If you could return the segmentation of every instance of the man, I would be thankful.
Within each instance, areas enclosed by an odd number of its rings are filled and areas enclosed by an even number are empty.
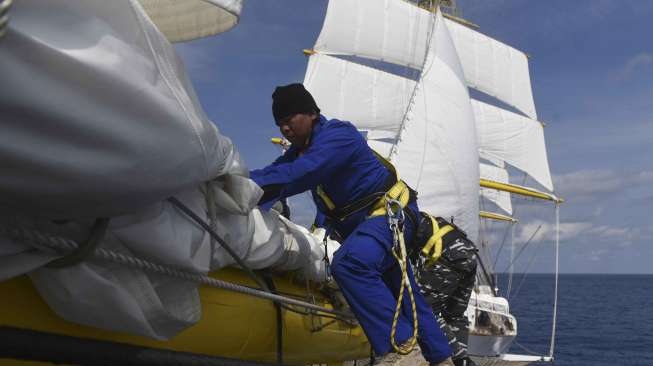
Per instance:
[[[465,233],[454,225],[438,217],[435,225],[441,228],[449,226],[453,229],[442,237],[442,251],[437,261],[431,264],[425,256],[417,256],[417,250],[411,258],[416,265],[416,276],[421,292],[437,317],[438,323],[449,339],[449,344],[453,351],[453,362],[455,366],[477,366],[467,355],[468,331],[468,319],[464,313],[467,308],[470,296],[474,286],[477,267],[476,255],[477,249],[472,241],[467,238]]]
[[[325,119],[309,92],[300,83],[277,87],[273,95],[273,114],[283,136],[292,143],[291,148],[271,165],[251,172],[251,177],[265,192],[260,204],[266,207],[279,200],[311,189],[320,217],[327,217],[327,226],[336,231],[343,240],[340,249],[335,253],[331,267],[332,274],[365,332],[376,354],[385,355],[394,349],[391,340],[392,325],[402,274],[391,252],[394,238],[385,215],[369,217],[371,207],[383,197],[388,188],[398,183],[393,173],[375,155],[362,136],[351,123]],[[433,365],[451,365],[451,352],[446,338],[438,326],[431,310],[419,292],[415,290],[414,295],[418,324],[418,340],[424,357]],[[397,320],[394,340],[400,347],[408,342],[413,334],[413,319],[408,291],[404,291],[401,311]],[[371,197],[375,197],[359,209],[344,214],[343,209]],[[409,242],[413,236],[414,226],[407,221],[404,230],[405,241]],[[418,211],[416,202],[413,198],[407,205],[411,215],[416,215]],[[409,265],[408,274],[413,288],[417,289]]]

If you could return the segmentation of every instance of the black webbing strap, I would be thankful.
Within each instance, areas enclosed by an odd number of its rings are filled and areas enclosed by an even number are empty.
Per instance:
[[[392,188],[397,182],[396,178],[393,174],[389,174],[379,191],[370,194],[340,208],[336,207],[335,209],[326,211],[324,215],[333,220],[338,220],[342,221],[353,214],[369,208],[386,194],[386,192]]]

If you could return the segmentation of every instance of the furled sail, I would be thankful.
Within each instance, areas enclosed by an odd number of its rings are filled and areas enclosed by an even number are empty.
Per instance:
[[[0,135],[0,154],[4,170],[13,173],[0,176],[0,205],[4,209],[32,212],[51,218],[103,217],[122,214],[134,211],[220,175],[237,156],[230,140],[221,134],[204,113],[183,65],[172,46],[150,20],[137,0],[89,1],[57,1],[56,11],[49,11],[53,6],[37,0],[25,0],[13,4],[11,22],[0,46],[0,108],[3,112],[3,131]]]
[[[450,32],[460,59],[468,85],[494,97],[516,108],[533,119],[537,118],[532,92],[527,56],[522,52],[454,21],[446,20]]]
[[[67,238],[83,244],[98,233],[95,217],[112,217],[95,243],[105,250],[201,275],[237,263],[231,252],[252,269],[295,270],[308,281],[326,280],[325,254],[330,257],[339,244],[326,242],[271,210],[266,213],[255,208],[262,192],[248,176],[248,170],[233,145],[205,115],[178,55],[136,0],[58,0],[55,13],[41,0],[22,0],[12,8],[12,20],[0,45],[0,106],[3,128],[0,138],[0,157],[5,173],[0,178],[0,282],[27,273],[50,309],[66,320],[95,327],[166,340],[200,320],[202,308],[196,282],[168,277],[146,265],[137,268],[104,261],[85,261],[60,269],[45,265],[66,253],[42,247],[48,242],[65,243]],[[218,243],[200,226],[167,198],[173,196],[202,221],[209,223],[229,245],[229,251]]]
[[[314,95],[325,116],[352,121],[359,129],[367,131],[368,144],[382,154],[388,156],[397,168],[401,177],[411,186],[419,191],[419,202],[421,209],[445,217],[455,216],[456,223],[475,239],[478,228],[478,148],[473,138],[461,142],[460,136],[476,136],[473,113],[456,52],[441,15],[436,16],[409,4],[411,9],[429,17],[422,20],[431,26],[424,31],[428,36],[423,47],[429,54],[423,65],[423,71],[418,83],[402,77],[340,59],[318,54],[311,56],[304,84]],[[395,8],[407,5],[399,1],[386,2],[386,8],[379,7],[378,3],[369,1],[347,2],[331,1],[339,10],[346,13],[345,7],[351,7],[353,11],[359,11],[367,6],[391,13]],[[329,9],[325,28],[330,27],[329,12],[334,11]]]
[[[512,214],[511,195],[507,192],[481,187],[480,196],[496,204],[501,210],[510,215]],[[504,169],[488,164],[480,163],[480,178],[502,183],[509,183],[509,173]]]
[[[242,8],[242,0],[138,0],[152,21],[170,42],[181,42],[209,36],[227,31],[237,24]]]
[[[481,157],[491,161],[499,160],[509,164],[526,173],[551,192],[553,188],[548,162],[542,124],[536,121],[512,112],[472,99],[472,106],[474,111],[478,136],[479,152]]]

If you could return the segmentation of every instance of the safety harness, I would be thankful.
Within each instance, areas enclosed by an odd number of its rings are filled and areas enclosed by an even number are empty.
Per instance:
[[[416,192],[406,185],[406,183],[399,179],[395,168],[389,161],[374,151],[373,152],[378,161],[382,163],[391,174],[387,178],[380,190],[341,207],[337,207],[333,201],[324,190],[323,185],[318,185],[316,189],[316,193],[326,208],[325,216],[332,220],[343,221],[352,215],[361,211],[368,209],[368,218],[385,215],[386,211],[385,201],[386,197],[397,200],[401,203],[405,214],[415,226],[417,223],[416,218],[412,211],[406,209],[409,202],[416,199]]]
[[[417,225],[416,217],[408,207],[409,202],[416,199],[416,192],[398,177],[396,170],[390,162],[374,151],[375,156],[386,168],[391,173],[385,183],[381,191],[373,193],[341,208],[337,208],[333,201],[328,196],[320,184],[315,191],[328,211],[324,213],[329,219],[343,221],[352,214],[368,209],[368,218],[386,215],[388,220],[389,227],[393,235],[393,245],[391,251],[399,265],[402,275],[398,297],[392,324],[390,338],[392,347],[397,353],[405,355],[411,352],[417,343],[418,325],[416,306],[412,288],[408,275],[408,267],[409,263],[407,250],[404,237],[404,228],[405,218],[408,217],[413,225]],[[411,304],[413,320],[413,334],[410,339],[401,345],[397,345],[395,339],[397,322],[400,315],[402,302],[405,288],[407,289]],[[327,235],[325,233],[325,247]]]
[[[440,217],[436,217],[424,212],[420,212],[421,219],[416,233],[412,252],[409,256],[413,257],[416,251],[419,250],[419,252],[426,261],[427,267],[433,264],[442,256],[443,248],[448,241],[442,240],[446,237],[449,240],[448,234],[459,229],[452,224]]]

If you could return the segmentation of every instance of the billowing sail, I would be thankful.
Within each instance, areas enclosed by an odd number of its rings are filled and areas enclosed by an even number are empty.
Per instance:
[[[311,92],[325,115],[330,117],[353,121],[359,130],[368,130],[371,135],[377,131],[386,131],[391,133],[387,135],[395,137],[398,132],[416,83],[415,81],[388,73],[380,70],[326,55],[316,54],[310,57],[304,83]]]
[[[237,24],[242,7],[242,0],[138,0],[152,21],[170,42],[187,41],[220,33],[227,31]]]
[[[465,78],[469,86],[488,94],[516,108],[533,119],[537,118],[532,92],[527,56],[522,52],[456,22],[447,20],[447,24],[451,34],[464,71]]]
[[[430,31],[432,27],[432,14],[408,2],[393,0],[362,0],[358,1],[342,0],[330,0],[323,27],[314,48],[318,53],[329,54],[339,54],[354,55],[388,62],[420,69],[423,65]]]
[[[408,2],[392,0],[330,0],[324,24],[313,50],[323,54],[360,56],[418,69],[424,64],[433,14]],[[524,53],[453,21],[444,20],[450,32],[463,69],[464,79],[468,85],[515,107],[533,119],[537,119],[532,93],[527,59]]]
[[[422,209],[428,212],[445,217],[455,217],[456,221],[475,241],[478,229],[478,181],[479,177],[478,152],[475,139],[460,138],[464,136],[475,136],[474,116],[470,105],[468,92],[456,52],[441,14],[438,11],[433,27],[426,62],[423,67],[422,76],[415,93],[396,146],[395,154],[390,157],[399,169],[407,183],[419,191],[419,202]]]
[[[510,193],[493,189],[481,188],[480,196],[494,203],[502,210],[509,215],[512,215],[512,206]],[[480,166],[480,176],[481,178],[501,183],[509,183],[509,175],[506,170],[492,165],[481,163]]]
[[[456,223],[473,238],[477,237],[478,225],[478,149],[475,139],[474,118],[458,57],[442,17],[420,10],[431,17],[428,21],[432,27],[424,31],[431,35],[427,50],[428,56],[418,83],[402,77],[340,59],[318,54],[312,56],[304,83],[314,96],[326,116],[352,121],[359,129],[368,131],[368,143],[382,154],[389,157],[397,168],[401,177],[411,186],[419,191],[419,203],[422,210],[445,217],[455,217]],[[369,5],[367,1],[342,3],[334,0],[340,7],[349,6],[353,8]],[[386,11],[390,12],[393,6],[403,6],[401,1],[388,2]],[[469,136],[473,138],[461,140],[460,136]]]
[[[514,113],[473,99],[472,104],[475,116],[480,156],[490,161],[498,160],[509,164],[526,173],[551,192],[553,188],[548,162],[542,124],[538,122]]]

